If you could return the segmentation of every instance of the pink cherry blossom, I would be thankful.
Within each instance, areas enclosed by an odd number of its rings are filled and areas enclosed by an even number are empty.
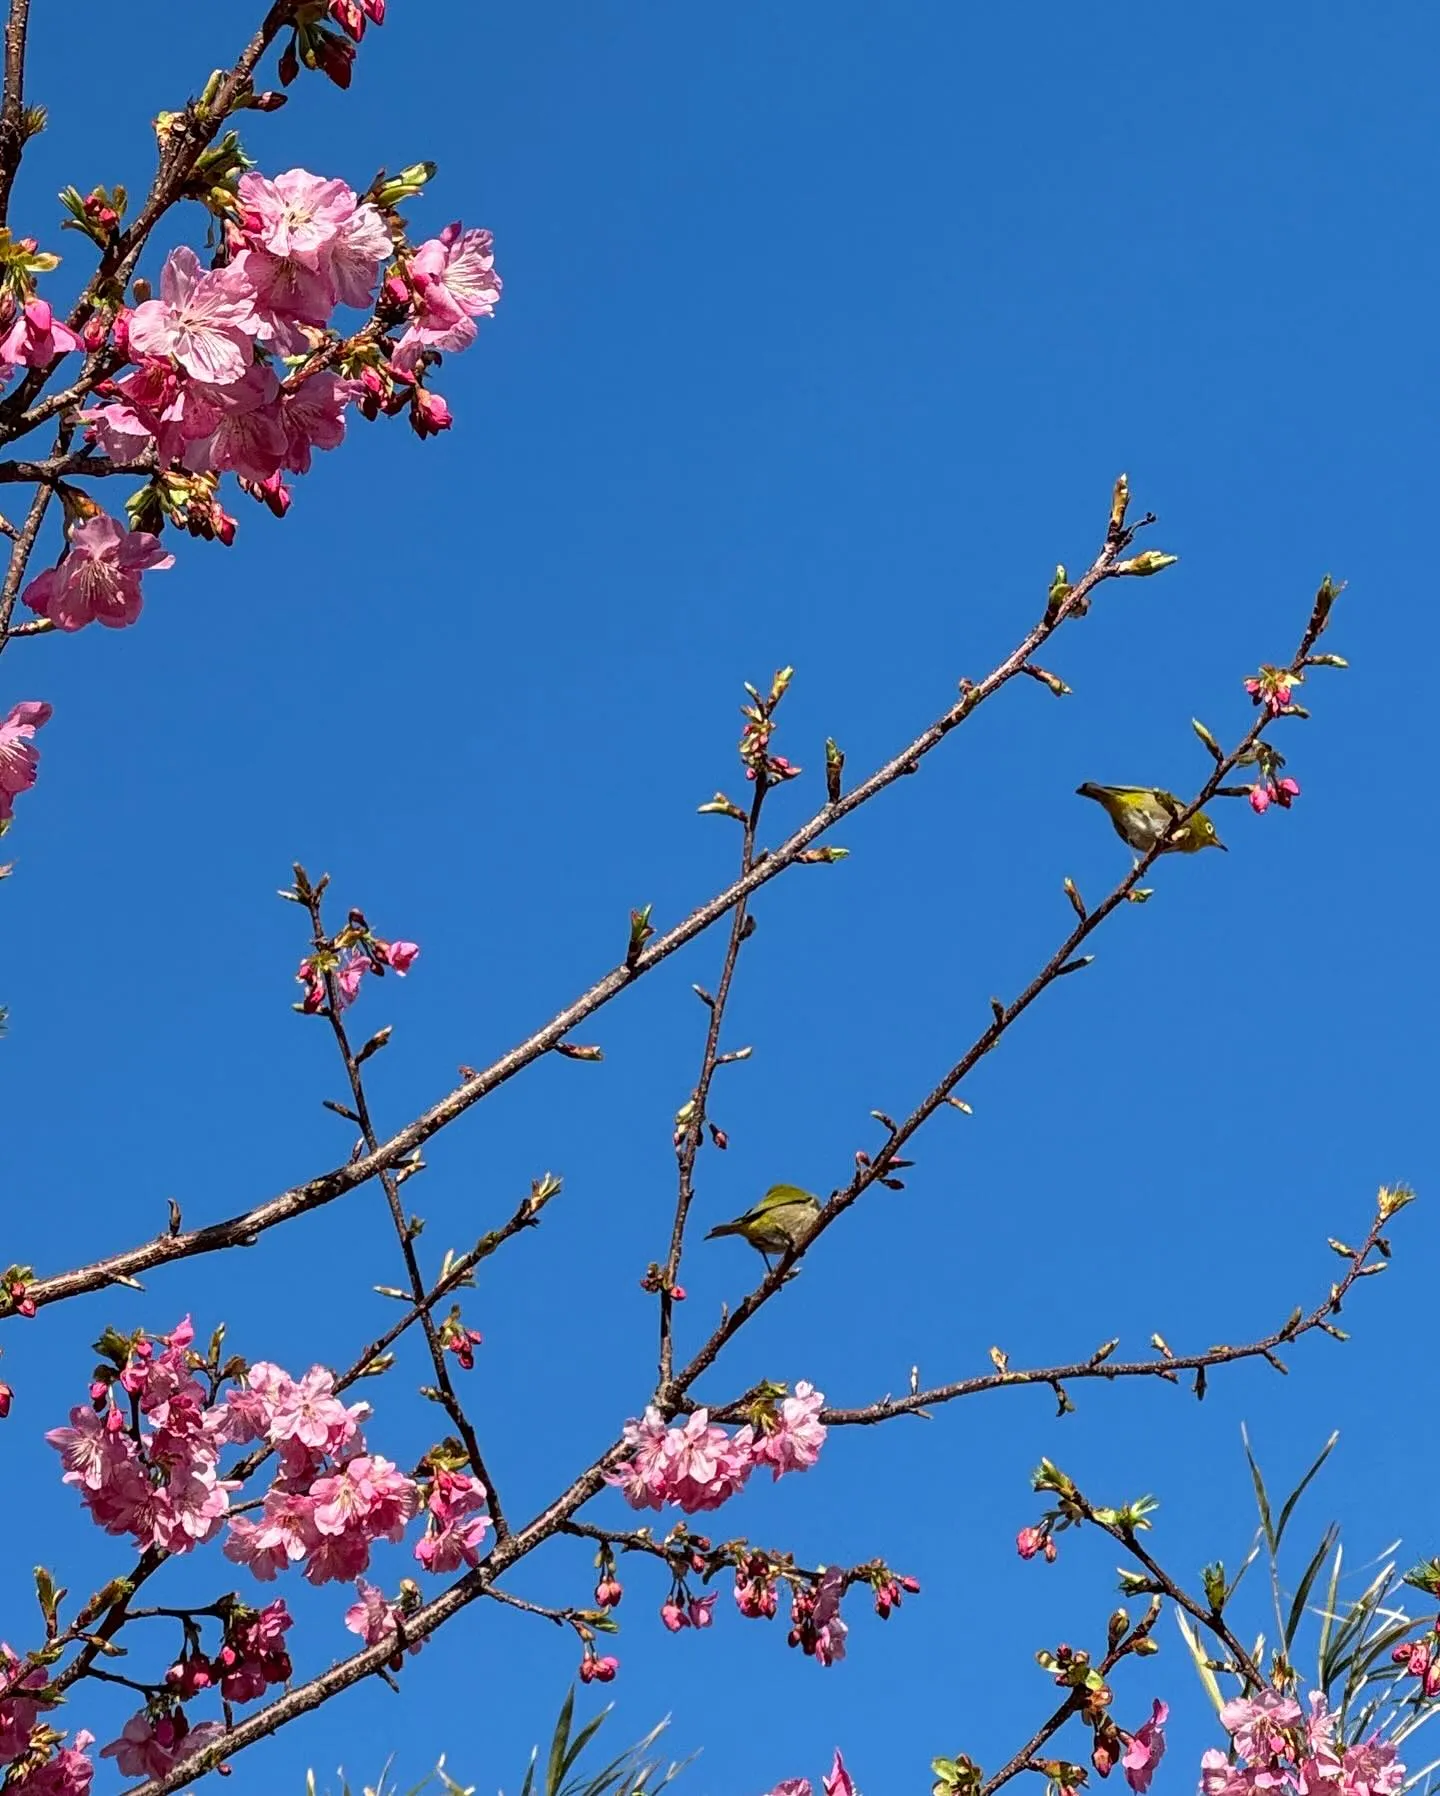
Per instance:
[[[310,266],[292,259],[275,256],[262,249],[244,249],[235,258],[232,266],[254,293],[258,340],[266,347],[284,355],[304,353],[310,342],[301,326],[325,326],[337,301],[335,281],[327,265]]]
[[[66,325],[56,320],[48,303],[36,296],[27,301],[9,330],[0,341],[0,362],[45,368],[56,357],[82,348],[81,339]]]
[[[420,952],[419,944],[403,940],[387,943],[383,950],[384,959],[391,969],[402,976],[407,974]]]
[[[380,265],[391,256],[393,248],[389,230],[379,212],[369,204],[358,206],[350,218],[341,225],[331,246],[330,268],[340,303],[357,308],[368,308],[373,300]]]
[[[657,1412],[651,1407],[642,1422],[628,1422],[623,1437],[632,1450],[627,1459],[606,1475],[607,1481],[619,1488],[633,1507],[659,1509],[669,1501],[689,1513],[717,1508],[743,1486],[752,1468],[752,1430],[746,1426],[731,1437],[720,1427],[710,1425],[707,1412],[699,1409],[682,1424],[666,1429]]]
[[[60,1452],[64,1472],[62,1481],[87,1490],[100,1490],[114,1464],[128,1456],[132,1449],[130,1441],[118,1438],[107,1428],[105,1416],[86,1406],[77,1406],[70,1411],[70,1427],[48,1430],[44,1439]]]
[[[241,176],[236,193],[242,210],[242,229],[254,244],[275,257],[292,261],[305,268],[318,268],[340,232],[357,211],[357,195],[341,180],[318,177],[303,169],[293,169],[270,179],[253,171]]]
[[[1293,1729],[1301,1720],[1302,1712],[1297,1701],[1267,1687],[1252,1697],[1235,1699],[1225,1704],[1220,1713],[1221,1723],[1232,1736],[1241,1755],[1253,1764],[1262,1763],[1274,1756],[1287,1753],[1289,1745],[1285,1730]]]
[[[283,468],[302,474],[310,470],[312,449],[331,450],[339,445],[345,434],[345,412],[359,390],[356,382],[342,379],[329,371],[309,376],[294,394],[281,394],[280,413],[284,436]]]
[[[140,574],[147,570],[172,568],[175,558],[161,548],[158,538],[148,532],[126,530],[113,518],[102,513],[83,522],[71,532],[68,551],[58,566],[44,571],[20,595],[30,608],[67,632],[77,630],[94,621],[113,629],[135,623],[142,609]]]
[[[146,1778],[163,1777],[180,1759],[224,1737],[225,1729],[223,1723],[207,1722],[191,1728],[182,1710],[178,1708],[156,1720],[144,1709],[127,1721],[120,1737],[101,1749],[101,1757],[114,1757],[123,1776]]]
[[[0,722],[0,821],[13,816],[14,798],[35,784],[38,771],[38,753],[33,742],[34,734],[52,717],[52,707],[43,701],[21,701]]]
[[[184,466],[194,471],[231,471],[241,478],[259,483],[279,472],[287,453],[287,431],[281,408],[279,382],[272,368],[255,363],[241,378],[222,388],[210,387],[201,394],[216,409],[215,422],[209,436],[187,443],[183,456]]]
[[[415,1557],[429,1573],[441,1574],[455,1571],[463,1564],[473,1568],[478,1562],[478,1550],[490,1528],[490,1517],[479,1512],[489,1496],[484,1484],[474,1476],[436,1470],[427,1506],[427,1533],[415,1548]]]
[[[239,380],[252,362],[252,337],[256,328],[255,293],[243,270],[233,266],[202,272],[196,251],[181,244],[170,253],[161,276],[161,298],[142,302],[129,317],[127,331],[130,350],[140,357],[171,358],[196,379],[221,385]]]
[[[828,1430],[817,1418],[824,1402],[823,1393],[815,1391],[812,1385],[803,1380],[796,1383],[793,1393],[784,1399],[774,1424],[757,1427],[751,1451],[752,1462],[756,1465],[768,1465],[775,1480],[791,1470],[806,1470],[816,1462]]]
[[[713,1610],[719,1596],[713,1593],[708,1595],[690,1600],[687,1606],[687,1620],[690,1626],[697,1629],[705,1629],[713,1626]]]
[[[365,1645],[372,1646],[399,1632],[402,1624],[400,1606],[386,1598],[378,1587],[360,1578],[356,1584],[359,1600],[345,1612],[344,1625],[360,1637]],[[419,1651],[424,1642],[417,1641],[410,1644],[408,1649],[412,1654]]]
[[[808,1779],[786,1779],[772,1789],[766,1796],[813,1796],[813,1787]]]
[[[252,1701],[271,1685],[287,1682],[293,1667],[283,1637],[294,1623],[282,1598],[277,1599],[260,1611],[242,1609],[232,1614],[227,1626],[225,1643],[218,1657],[222,1696],[229,1702]]]
[[[458,221],[418,247],[407,268],[416,299],[412,321],[397,347],[402,357],[419,345],[443,350],[462,350],[475,339],[477,318],[491,316],[501,296],[502,282],[494,270],[493,237],[488,230],[464,230]]]
[[[1165,1751],[1164,1725],[1168,1717],[1168,1705],[1156,1699],[1153,1704],[1151,1717],[1130,1738],[1126,1745],[1121,1761],[1126,1781],[1132,1790],[1143,1792],[1147,1790]]]
[[[225,1556],[236,1563],[247,1566],[259,1580],[269,1582],[290,1564],[304,1559],[318,1542],[319,1536],[313,1524],[313,1503],[309,1496],[272,1491],[266,1496],[259,1522],[243,1517],[231,1517],[224,1549]]]

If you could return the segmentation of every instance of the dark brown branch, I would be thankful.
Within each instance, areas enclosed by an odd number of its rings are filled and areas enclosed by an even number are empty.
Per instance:
[[[0,109],[0,228],[7,222],[9,201],[27,138],[24,99],[24,78],[29,9],[29,0],[11,0],[4,36],[4,91]]]
[[[980,682],[966,685],[960,698],[907,746],[835,803],[827,803],[780,845],[719,894],[640,950],[631,964],[616,967],[543,1026],[385,1141],[378,1149],[286,1191],[240,1215],[197,1229],[159,1237],[89,1264],[32,1283],[27,1293],[37,1305],[62,1301],[192,1256],[251,1244],[262,1233],[331,1202],[398,1163],[446,1126],[545,1054],[603,1006],[709,928],[764,885],[792,867],[817,838],[906,775],[990,697],[1016,677],[1025,662],[1067,619],[1088,608],[1089,594],[1112,573],[1126,539],[1108,542],[1063,601],[1033,626],[1016,648]]]
[[[13,543],[3,582],[0,586],[0,654],[10,639],[10,623],[28,564],[53,494],[53,488],[45,483],[36,487],[25,521]]]

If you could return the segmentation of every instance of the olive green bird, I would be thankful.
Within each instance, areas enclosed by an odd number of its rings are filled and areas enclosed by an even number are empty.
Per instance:
[[[816,1196],[796,1186],[779,1183],[769,1188],[754,1206],[740,1217],[710,1230],[705,1239],[735,1235],[742,1238],[764,1256],[768,1267],[770,1255],[783,1256],[801,1246],[819,1218],[821,1204]]]
[[[1087,782],[1077,789],[1077,794],[1095,800],[1105,809],[1117,833],[1133,850],[1142,855],[1150,851],[1184,808],[1183,803],[1172,794],[1156,788],[1105,786]],[[1208,847],[1226,849],[1210,819],[1202,812],[1196,812],[1179,828],[1165,845],[1164,852],[1194,853]]]

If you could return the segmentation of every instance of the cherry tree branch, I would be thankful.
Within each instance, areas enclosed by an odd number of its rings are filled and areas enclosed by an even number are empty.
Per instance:
[[[1370,1262],[1386,1227],[1386,1218],[1378,1212],[1361,1246],[1350,1251],[1348,1268],[1324,1300],[1305,1315],[1297,1308],[1281,1328],[1245,1345],[1218,1345],[1192,1355],[1175,1355],[1166,1350],[1163,1357],[1147,1361],[1115,1362],[1108,1357],[1116,1343],[1106,1343],[1086,1361],[1048,1367],[997,1372],[916,1391],[900,1398],[887,1397],[864,1407],[823,1409],[819,1419],[831,1426],[873,1425],[907,1414],[921,1414],[956,1399],[996,1389],[1025,1385],[1052,1387],[1062,1398],[1066,1384],[1084,1379],[1112,1380],[1139,1377],[1157,1377],[1174,1382],[1181,1373],[1195,1373],[1197,1395],[1203,1396],[1208,1369],[1261,1357],[1283,1371],[1275,1351],[1316,1330],[1337,1334],[1332,1322],[1357,1279],[1384,1270],[1384,1259]],[[717,1420],[733,1420],[738,1404],[712,1411]]]
[[[390,1168],[378,1174],[402,1254],[413,1302],[412,1316],[420,1320],[436,1380],[434,1393],[464,1444],[473,1471],[486,1487],[488,1507],[498,1539],[509,1531],[492,1477],[486,1467],[477,1436],[453,1385],[414,1245],[415,1234],[399,1196],[400,1177]],[[357,1056],[342,1018],[342,993],[333,965],[322,974],[327,998],[326,1014],[344,1065],[354,1107],[352,1117],[360,1129],[365,1146],[373,1153],[379,1145],[371,1117],[362,1068],[365,1053],[376,1043],[383,1045],[389,1031],[373,1038]],[[314,950],[318,957],[331,948],[321,913],[323,891],[306,884],[302,888],[312,926]]]
[[[867,1159],[848,1186],[833,1194],[800,1250],[788,1254],[732,1315],[727,1316],[688,1365],[656,1399],[674,1414],[690,1386],[752,1315],[776,1292],[813,1241],[893,1165],[899,1149],[941,1105],[971,1067],[1050,983],[1085,964],[1072,958],[1091,933],[1124,902],[1176,832],[1209,799],[1259,739],[1269,719],[1262,713],[1230,755],[1215,750],[1215,769],[1194,800],[1175,811],[1170,827],[1095,912],[1086,911],[1077,894],[1073,901],[1081,920],[1023,993],[1007,1007],[996,1000],[994,1021],[963,1058],[903,1123],[892,1128],[879,1155]],[[628,1448],[622,1438],[584,1470],[532,1520],[497,1542],[484,1562],[405,1622],[407,1639],[424,1638],[485,1592],[506,1570],[570,1524],[575,1513],[604,1487],[605,1473],[622,1461]],[[375,1672],[391,1658],[393,1643],[363,1650],[238,1724],[221,1742],[179,1761],[171,1771],[142,1785],[132,1796],[163,1796]],[[1325,625],[1334,591],[1325,583],[1292,665],[1298,671]],[[1043,1731],[990,1788],[1021,1770],[1049,1735]],[[1069,1698],[1054,1720],[1055,1728],[1077,1710]],[[1344,1290],[1363,1274],[1362,1266],[1353,1265]],[[1375,1236],[1354,1257],[1364,1260],[1379,1238]],[[1134,1553],[1133,1531],[1124,1533],[1124,1544]]]
[[[907,775],[977,709],[1024,670],[1039,648],[1068,620],[1087,611],[1092,593],[1104,581],[1117,576],[1134,533],[1122,524],[1113,527],[1091,566],[1023,637],[1019,644],[978,683],[963,682],[961,697],[904,748],[849,792],[829,802],[725,889],[596,982],[542,1026],[380,1144],[378,1148],[288,1190],[242,1214],[193,1230],[167,1234],[79,1267],[32,1282],[27,1291],[37,1306],[67,1300],[193,1256],[252,1244],[264,1232],[329,1203],[398,1164],[430,1138],[562,1042],[569,1033],[771,881],[795,865],[822,834]]]
[[[70,315],[70,328],[79,330],[93,313],[104,289],[124,290],[155,226],[182,194],[201,154],[210,146],[245,94],[256,67],[274,39],[293,20],[301,0],[274,0],[262,23],[205,104],[193,101],[168,121],[149,193],[132,223],[116,232]],[[34,402],[64,358],[57,355],[46,367],[32,369],[0,407],[0,443],[22,436],[84,396],[112,365],[112,352],[104,348],[88,355],[77,383],[36,406]],[[0,201],[9,193],[3,177],[8,141],[3,123],[11,103],[10,65],[11,31],[7,29],[6,114],[0,114]],[[12,26],[17,5],[24,11],[21,0],[12,0]]]
[[[673,1410],[695,1380],[712,1365],[725,1345],[783,1287],[796,1265],[821,1237],[873,1184],[891,1177],[899,1151],[951,1097],[956,1088],[1034,1002],[1057,981],[1085,968],[1091,957],[1079,953],[1100,925],[1136,892],[1143,877],[1184,826],[1218,791],[1227,777],[1253,749],[1272,720],[1264,709],[1228,755],[1215,748],[1212,773],[1191,802],[1177,808],[1167,829],[1098,906],[1089,911],[1076,891],[1072,898],[1078,922],[1022,992],[1008,1004],[992,998],[992,1020],[933,1089],[900,1124],[890,1126],[885,1142],[876,1155],[857,1154],[857,1170],[847,1186],[833,1192],[801,1245],[782,1256],[758,1285],[726,1316],[682,1372],[656,1396],[661,1408]],[[1326,622],[1335,591],[1325,582],[1290,667],[1298,675]]]
[[[29,0],[11,0],[4,36],[4,91],[0,109],[0,226],[4,225],[8,217],[9,200],[26,141],[24,94],[24,79],[29,10]]]

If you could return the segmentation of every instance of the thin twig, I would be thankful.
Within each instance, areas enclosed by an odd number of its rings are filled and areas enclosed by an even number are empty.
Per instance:
[[[1359,1277],[1387,1224],[1377,1215],[1362,1245],[1353,1251],[1348,1269],[1323,1302],[1266,1336],[1243,1345],[1218,1345],[1199,1353],[1132,1362],[1091,1359],[1066,1365],[999,1372],[956,1381],[856,1408],[825,1408],[818,1419],[831,1426],[872,1425],[903,1415],[923,1412],[954,1400],[992,1390],[1026,1385],[1055,1387],[1087,1379],[1109,1380],[1139,1377],[1175,1378],[1179,1373],[1200,1371],[1253,1358],[1269,1358],[1275,1350],[1327,1325]],[[710,1411],[718,1421],[734,1420],[737,1406],[729,1405]]]
[[[410,1284],[414,1315],[421,1323],[436,1380],[435,1392],[464,1444],[473,1472],[486,1487],[487,1505],[498,1540],[509,1531],[492,1476],[486,1468],[476,1432],[453,1385],[442,1342],[427,1297],[426,1282],[415,1251],[413,1235],[393,1170],[383,1169],[379,1176]],[[361,1063],[352,1046],[342,1016],[342,997],[336,972],[331,967],[323,975],[328,1000],[326,1014],[345,1068],[356,1116],[367,1148],[374,1154],[379,1141],[372,1123]],[[308,905],[317,956],[330,946],[321,915],[322,892],[307,887]]]
[[[660,1287],[660,1338],[657,1391],[666,1394],[673,1371],[673,1291],[679,1276],[687,1220],[694,1193],[694,1168],[704,1134],[709,1094],[718,1061],[722,1025],[739,953],[747,933],[747,899],[743,896],[735,906],[720,978],[709,1006],[709,1015],[699,1076],[692,1094],[689,1119],[678,1148],[678,1188],[669,1249]],[[768,786],[763,765],[756,771],[755,794],[744,824],[739,874],[743,881],[754,865],[756,834]]]

